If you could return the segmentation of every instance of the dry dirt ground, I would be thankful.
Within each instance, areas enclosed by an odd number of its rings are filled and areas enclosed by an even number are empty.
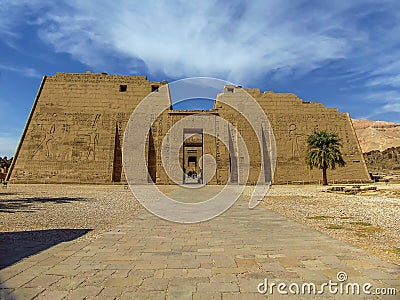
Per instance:
[[[371,191],[354,195],[326,192],[327,188],[320,186],[272,186],[269,193],[264,199],[261,205],[306,225],[362,248],[373,254],[393,263],[400,264],[400,184],[375,184],[377,191]]]
[[[400,264],[400,185],[382,185],[377,185],[378,190],[362,195],[351,195],[331,193],[326,192],[326,188],[321,186],[272,186],[261,205],[265,208],[270,209],[323,232],[362,248],[388,261]],[[123,222],[137,213],[142,208],[133,196],[130,190],[121,185],[109,186],[81,185],[24,185],[9,185],[7,189],[0,188],[0,232],[26,231],[52,229],[92,229],[89,233],[84,235],[80,239],[91,239]],[[168,187],[163,188],[167,193]]]
[[[140,205],[135,199],[129,189],[125,189],[122,185],[109,186],[97,185],[33,185],[18,184],[14,185],[9,185],[7,189],[0,188],[0,232],[23,231],[54,229],[88,229],[92,230],[81,238],[90,239],[105,231],[107,231],[138,212]]]

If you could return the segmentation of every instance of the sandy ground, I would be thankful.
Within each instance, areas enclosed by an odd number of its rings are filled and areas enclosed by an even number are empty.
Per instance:
[[[365,195],[350,195],[331,193],[326,192],[326,188],[321,186],[273,186],[261,205],[267,208],[326,233],[338,239],[343,240],[360,247],[388,261],[400,264],[400,185],[383,185],[377,185],[378,191]],[[120,185],[109,186],[83,185],[24,185],[9,185],[7,189],[0,188],[0,232],[54,229],[93,229],[87,234],[80,239],[91,239],[121,223],[138,213],[142,209],[129,190]],[[167,187],[162,188],[168,193],[173,187]]]
[[[355,195],[351,195],[326,192],[327,188],[320,186],[273,186],[261,205],[306,225],[362,248],[373,254],[393,263],[400,264],[400,184],[375,184],[377,191]]]
[[[0,188],[0,232],[54,229],[93,229],[88,233],[82,237],[86,239],[95,237],[99,234],[112,228],[138,212],[140,205],[135,199],[129,189],[125,189],[122,185],[109,186],[95,185],[33,185],[18,184],[14,185],[9,185],[7,189]]]

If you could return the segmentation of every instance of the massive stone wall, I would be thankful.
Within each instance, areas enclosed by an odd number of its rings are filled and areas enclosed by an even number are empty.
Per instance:
[[[44,78],[35,101],[14,160],[7,177],[13,182],[54,182],[101,183],[124,182],[125,178],[122,163],[122,146],[124,130],[130,115],[141,100],[160,86],[160,82],[150,82],[143,76],[122,76],[102,74],[72,74],[58,73],[54,76]],[[260,93],[259,89],[243,89],[238,86],[223,90],[217,97],[213,110],[204,113],[221,117],[234,125],[243,137],[251,154],[249,183],[255,183],[262,168],[260,147],[255,133],[241,113],[249,109],[246,105],[249,94],[256,99],[266,114],[272,126],[277,146],[277,167],[273,182],[277,183],[298,182],[317,182],[321,177],[320,170],[308,170],[304,162],[306,147],[306,137],[316,129],[324,129],[337,132],[343,143],[343,153],[348,166],[329,172],[329,179],[337,181],[369,181],[369,175],[354,131],[348,115],[316,103],[304,102],[292,94],[278,94],[271,92]],[[166,110],[156,119],[149,134],[146,149],[147,163],[150,177],[158,184],[172,184],[161,163],[161,142],[171,126],[186,116],[197,112]],[[214,136],[204,135],[203,142],[203,153],[212,155],[216,160],[217,170],[209,183],[216,184],[225,184],[230,174],[239,181],[243,172],[238,162],[235,170],[230,170],[230,161],[241,158],[232,156],[233,151]],[[215,135],[225,136],[230,140],[230,128],[223,127]],[[235,110],[226,103],[235,103],[239,105],[241,112]],[[156,97],[170,97],[168,93],[157,93]],[[178,159],[183,160],[183,148]]]
[[[158,87],[160,83],[147,81],[146,76],[122,76],[102,74],[72,74],[58,73],[54,76],[44,77],[18,147],[14,162],[9,173],[9,180],[16,182],[65,182],[88,183],[106,183],[114,181],[120,181],[123,176],[121,153],[123,131],[131,113],[139,102],[154,89]]]
[[[355,133],[348,113],[339,113],[335,108],[326,108],[321,104],[313,102],[305,102],[300,99],[294,94],[278,94],[271,92],[260,93],[258,89],[249,91],[262,107],[267,115],[273,127],[277,145],[277,165],[275,177],[275,182],[306,181],[316,181],[321,179],[321,170],[309,170],[305,165],[304,160],[307,147],[306,140],[309,135],[315,130],[326,130],[337,133],[343,145],[342,151],[346,162],[346,166],[328,172],[329,179],[332,180],[345,182],[350,181],[369,181],[370,177]]]

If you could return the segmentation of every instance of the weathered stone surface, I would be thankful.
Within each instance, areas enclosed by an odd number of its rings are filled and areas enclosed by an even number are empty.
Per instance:
[[[314,299],[316,295],[279,295],[275,284],[283,283],[292,284],[314,283],[319,286],[330,281],[338,283],[337,272],[345,272],[348,276],[347,282],[360,284],[371,283],[374,288],[396,288],[398,295],[400,284],[400,266],[383,261],[362,250],[261,207],[249,210],[246,201],[239,200],[224,214],[207,222],[201,222],[193,224],[178,224],[158,218],[144,209],[140,209],[138,216],[130,219],[115,227],[111,232],[126,232],[122,238],[115,234],[102,233],[95,239],[88,241],[76,239],[65,242],[65,247],[50,247],[37,254],[28,257],[0,271],[0,298],[9,299],[91,299],[269,299]],[[137,245],[136,241],[152,241],[138,246],[127,247],[124,251],[133,261],[117,261],[123,264],[117,264],[112,255],[102,257],[102,263],[112,269],[99,269],[92,259],[98,254],[117,253],[128,244]],[[77,254],[90,250],[96,252],[95,256],[77,255],[80,260],[56,261],[50,268],[46,257],[60,257],[59,253],[63,253],[65,248],[76,249]],[[177,261],[196,261],[200,259],[209,259],[213,262],[209,266],[182,268]],[[274,284],[273,294],[258,294],[258,286],[267,279],[270,287]],[[199,257],[198,249],[209,249],[216,244],[224,252],[212,252]],[[188,240],[196,240],[196,251],[186,252],[180,251],[185,247]],[[320,299],[335,299],[347,297],[339,294],[330,294],[327,289]],[[237,266],[226,266],[220,262],[225,258]],[[171,187],[179,193],[185,194],[185,187]],[[369,298],[365,293],[357,297],[348,296],[357,299]],[[167,264],[171,260],[178,268],[172,268]],[[150,268],[143,269],[144,264],[152,264]],[[213,189],[217,187],[207,186],[201,189]],[[65,272],[59,273],[62,268],[67,266]],[[164,249],[166,240],[169,248]],[[387,299],[397,299],[395,295]],[[75,270],[82,270],[77,275]],[[110,252],[102,252],[106,248]],[[233,193],[225,196],[232,197]]]
[[[125,128],[130,116],[138,104],[155,89],[160,87],[159,92],[150,94],[157,99],[168,97],[165,101],[170,101],[168,89],[163,93],[160,82],[149,82],[145,76],[125,76],[101,74],[74,74],[58,73],[54,76],[45,76],[40,87],[19,146],[7,177],[11,182],[48,183],[74,182],[79,183],[100,183],[125,182],[125,177],[122,162],[122,147]],[[218,118],[226,120],[232,124],[242,136],[249,152],[250,162],[250,173],[246,183],[255,184],[263,167],[259,139],[242,113],[257,114],[258,112],[247,106],[250,95],[256,100],[269,119],[274,133],[277,149],[277,167],[273,179],[273,183],[310,182],[319,182],[321,175],[319,170],[308,170],[304,162],[306,147],[306,137],[316,129],[336,132],[342,140],[346,166],[330,172],[328,179],[338,181],[369,181],[369,175],[349,115],[316,103],[304,102],[293,94],[277,94],[273,92],[260,93],[260,89],[247,89],[229,86],[217,96],[213,109],[208,111],[178,111],[166,110],[159,116],[148,116],[155,120],[148,137],[146,146],[147,170],[138,170],[139,173],[148,172],[153,181],[159,184],[169,184],[174,183],[164,170],[161,160],[161,144],[170,128],[186,116],[200,113],[207,117],[207,124],[196,124],[190,128],[182,128],[182,141],[187,130],[197,130],[210,126],[217,128],[216,137],[198,132],[182,146],[179,155],[180,165],[187,171],[192,169],[200,176],[199,159],[202,155],[209,154],[215,159],[216,171],[214,175],[210,173],[210,184],[225,184],[231,174],[231,180],[242,181],[243,174],[237,136],[228,128],[219,125]],[[237,111],[225,103],[238,103],[241,111]],[[207,178],[208,170],[206,165],[202,174]],[[227,146],[220,140],[224,138],[230,140]],[[178,175],[181,181],[186,176]],[[257,124],[263,128],[264,124]]]
[[[367,164],[370,172],[374,174],[375,179],[379,181],[385,181],[385,179],[392,181],[400,181],[400,147],[393,147],[387,149],[383,151],[375,150],[365,153],[364,152],[364,157]]]

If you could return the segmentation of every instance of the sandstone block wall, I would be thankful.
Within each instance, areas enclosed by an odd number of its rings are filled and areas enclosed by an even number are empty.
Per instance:
[[[72,74],[58,73],[54,76],[44,77],[16,153],[14,162],[8,176],[12,182],[51,182],[58,183],[63,182],[86,183],[110,183],[114,181],[120,181],[123,176],[121,153],[123,134],[126,123],[137,104],[156,87],[161,83],[147,81],[146,76],[124,76],[101,74]]]
[[[159,87],[161,83],[148,81],[145,76],[124,76],[101,74],[72,74],[58,73],[54,76],[44,77],[28,120],[7,178],[12,182],[81,183],[101,183],[124,182],[125,178],[122,163],[122,146],[125,127],[132,112],[141,100]],[[218,95],[213,109],[204,113],[215,116],[215,136],[204,135],[202,153],[213,155],[218,169],[209,183],[214,184],[225,184],[230,176],[240,183],[243,173],[243,164],[237,150],[237,142],[229,127],[218,127],[217,116],[227,120],[235,126],[244,139],[251,152],[249,184],[257,182],[259,174],[264,167],[261,157],[261,150],[256,134],[241,113],[218,101],[223,99],[228,103],[238,102],[241,112],[249,109],[246,105],[248,93],[256,99],[271,123],[277,146],[277,166],[273,183],[316,182],[321,178],[321,170],[308,170],[304,163],[306,148],[306,137],[316,129],[324,129],[337,132],[343,143],[343,151],[347,166],[328,173],[328,179],[345,181],[369,181],[369,175],[354,131],[348,115],[318,103],[304,102],[293,94],[278,94],[271,92],[260,93],[260,89],[244,89],[235,87],[224,91]],[[170,127],[188,115],[198,113],[198,111],[178,111],[166,110],[159,116],[150,116],[151,120],[156,120],[149,133],[145,149],[149,174],[149,178],[160,184],[172,184],[161,163],[161,144]],[[168,93],[157,93],[156,97],[170,97]],[[221,142],[217,136],[224,137],[228,141],[227,145]],[[178,157],[183,162],[183,146]],[[145,173],[147,177],[147,170],[137,170]],[[230,169],[231,160],[235,167]],[[268,181],[267,175],[263,180]]]
[[[308,181],[316,181],[321,179],[321,170],[308,170],[304,162],[307,147],[306,139],[315,129],[320,130],[326,130],[337,133],[343,145],[342,151],[346,163],[345,167],[334,170],[328,171],[328,179],[332,180],[345,182],[350,181],[370,181],[369,174],[354,130],[348,113],[339,113],[337,109],[325,107],[319,103],[303,101],[293,94],[278,94],[271,92],[260,93],[255,91],[252,94],[261,105],[268,117],[273,127],[277,145],[277,153],[278,157],[275,178],[275,182],[299,181],[303,180]]]

